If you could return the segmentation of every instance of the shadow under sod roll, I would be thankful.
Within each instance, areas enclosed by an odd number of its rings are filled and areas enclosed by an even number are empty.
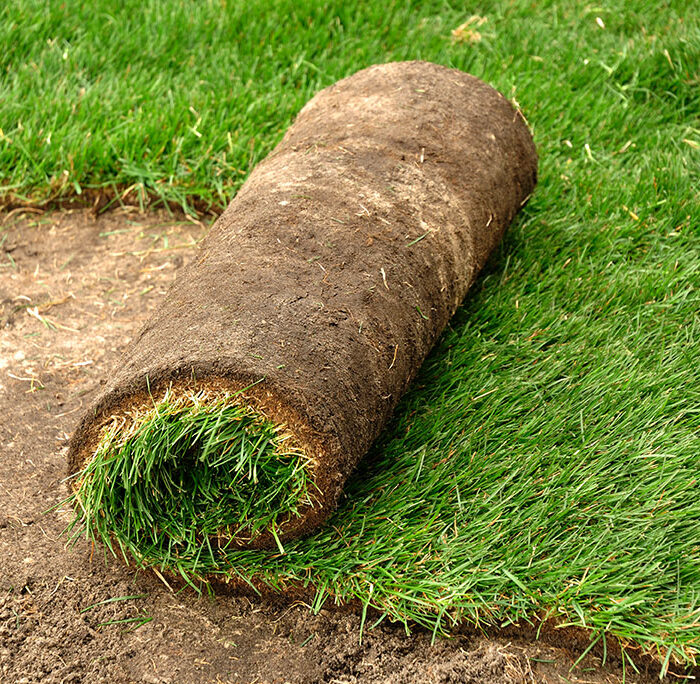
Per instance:
[[[536,185],[537,155],[526,122],[501,94],[475,77],[428,62],[403,62],[369,67],[321,91],[303,108],[279,145],[258,165],[207,236],[197,257],[180,273],[161,304],[131,344],[120,367],[74,433],[69,450],[71,485],[79,522],[103,540],[147,564],[207,570],[206,559],[230,548],[269,548],[314,530],[334,509],[346,479],[376,437],[505,230]]]

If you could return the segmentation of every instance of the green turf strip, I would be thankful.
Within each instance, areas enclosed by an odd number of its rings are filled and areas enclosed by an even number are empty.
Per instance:
[[[541,159],[539,185],[531,201],[397,411],[396,419],[348,486],[346,500],[322,533],[286,546],[283,558],[253,551],[230,556],[231,571],[281,587],[290,577],[378,607],[392,616],[434,624],[437,615],[498,623],[538,613],[639,641],[666,658],[693,658],[700,648],[700,372],[700,300],[700,5],[694,1],[606,0],[602,2],[503,0],[467,6],[444,2],[368,1],[133,2],[53,3],[11,0],[0,7],[0,192],[38,201],[54,193],[72,195],[86,187],[129,188],[186,205],[198,200],[224,207],[252,167],[276,143],[296,112],[317,89],[374,62],[417,57],[464,69],[488,81],[519,103],[533,128]],[[451,32],[475,14],[485,17],[476,42],[454,42]]]
[[[224,396],[212,400],[203,396],[174,397],[170,394],[137,417],[115,419],[105,431],[95,455],[77,477],[74,498],[77,516],[73,526],[76,534],[84,530],[114,550],[115,545],[127,558],[132,557],[142,564],[159,566],[196,575],[200,568],[215,564],[221,553],[236,541],[253,539],[270,528],[275,536],[277,524],[310,503],[309,462],[300,448],[292,446],[289,436],[249,408]]]

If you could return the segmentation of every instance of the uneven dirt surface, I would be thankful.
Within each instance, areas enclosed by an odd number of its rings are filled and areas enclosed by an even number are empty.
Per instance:
[[[314,616],[304,604],[227,596],[199,596],[190,590],[175,592],[153,574],[135,571],[82,539],[69,547],[61,533],[72,517],[60,503],[66,496],[66,442],[84,408],[89,405],[114,368],[122,351],[164,294],[179,268],[193,257],[208,226],[163,213],[143,215],[128,207],[95,218],[87,209],[60,213],[9,213],[0,218],[0,683],[39,682],[333,683],[564,682],[623,682],[622,661],[610,652],[604,667],[594,650],[574,666],[586,645],[553,631],[537,642],[529,631],[515,629],[489,637],[469,632],[431,645],[431,635],[414,628],[409,636],[402,626],[383,625],[360,636],[360,616],[350,611],[324,611]],[[639,674],[627,664],[626,682],[658,682],[658,668],[638,661]]]

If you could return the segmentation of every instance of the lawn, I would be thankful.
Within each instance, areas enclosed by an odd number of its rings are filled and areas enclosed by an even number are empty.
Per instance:
[[[316,609],[326,600],[354,598],[388,616],[446,630],[456,620],[498,625],[544,617],[590,629],[593,639],[616,638],[638,644],[664,662],[693,663],[700,655],[700,322],[700,6],[693,2],[487,2],[463,7],[445,2],[187,2],[55,3],[9,0],[0,11],[0,205],[15,206],[79,197],[177,204],[189,211],[224,208],[256,162],[271,150],[302,105],[319,89],[371,63],[403,59],[425,59],[470,71],[518,102],[533,129],[540,157],[540,185],[401,403],[393,421],[347,487],[347,497],[326,528],[311,538],[285,545],[285,553],[244,552],[222,559],[218,570],[281,587],[300,582],[316,587]]]

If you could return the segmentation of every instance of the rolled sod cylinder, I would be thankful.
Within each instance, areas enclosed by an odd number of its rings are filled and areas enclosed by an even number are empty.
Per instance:
[[[145,564],[207,570],[227,549],[283,547],[285,541],[311,532],[333,512],[347,478],[390,418],[392,411],[514,216],[530,196],[536,182],[537,158],[531,135],[521,114],[498,92],[471,75],[430,63],[406,62],[371,66],[319,92],[301,111],[278,146],[256,168],[204,240],[197,256],[182,270],[159,307],[132,342],[121,365],[75,431],[69,448],[72,493],[81,527]]]

